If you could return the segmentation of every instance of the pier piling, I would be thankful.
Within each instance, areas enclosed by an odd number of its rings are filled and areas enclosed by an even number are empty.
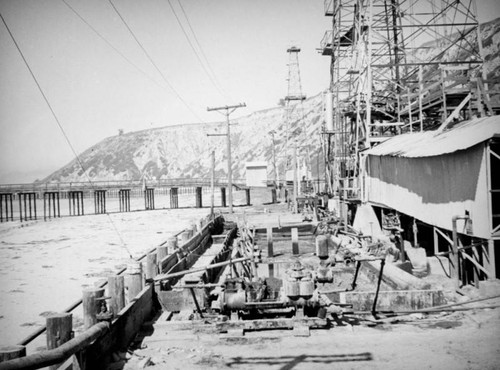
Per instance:
[[[125,290],[124,275],[113,275],[108,277],[108,295],[110,298],[109,305],[109,309],[115,318],[119,312],[125,307]]]
[[[44,192],[44,221],[48,218],[57,217],[61,217],[60,214],[60,196],[59,192]]]
[[[79,216],[84,215],[84,214],[83,191],[68,191],[69,212],[70,216]]]
[[[145,278],[146,282],[152,282],[154,278],[157,274],[157,257],[156,253],[149,253],[146,257],[146,261]]]
[[[147,188],[144,190],[145,208],[147,210],[153,210],[155,209],[154,194],[154,188]]]
[[[94,193],[94,200],[95,214],[105,214],[106,212],[106,190],[95,190]]]
[[[19,207],[20,221],[37,220],[36,203],[36,192],[28,192],[26,193],[18,193]]]
[[[84,328],[87,329],[91,327],[97,323],[97,315],[101,309],[101,304],[99,298],[104,298],[104,288],[87,288],[83,290],[83,298],[82,300],[83,304]]]
[[[172,237],[167,240],[167,246],[168,254],[173,254],[174,252],[177,248],[178,242],[177,244],[177,239],[176,237]],[[161,260],[160,261],[161,263]]]
[[[143,288],[142,266],[140,262],[135,262],[127,266],[127,270],[125,276],[125,280],[126,302],[127,304],[134,300],[135,297],[140,293]]]
[[[9,217],[12,222],[13,220],[13,197],[12,193],[1,193],[0,196],[0,222],[9,221]]]
[[[120,212],[130,212],[130,189],[120,189],[118,194],[119,196],[119,200]]]
[[[170,208],[172,209],[176,209],[179,207],[178,200],[178,188],[174,187],[172,187],[170,193]]]
[[[196,208],[202,208],[202,187],[196,187]]]
[[[46,333],[47,349],[49,350],[57,348],[72,339],[72,313],[61,313],[59,314],[55,314],[47,317],[46,321],[47,335]],[[53,365],[49,367],[50,370],[54,370],[58,368],[60,364],[56,365]]]

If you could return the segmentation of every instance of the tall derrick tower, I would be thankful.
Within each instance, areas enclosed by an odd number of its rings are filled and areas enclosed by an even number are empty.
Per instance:
[[[302,92],[298,53],[302,50],[294,45],[286,50],[289,56],[288,63],[287,94],[284,99],[285,103],[284,118],[286,130],[286,137],[285,148],[287,160],[286,170],[293,171],[293,197],[294,211],[297,212],[297,204],[296,199],[300,191],[299,187],[298,170],[298,150],[300,147],[301,138],[304,138],[305,130],[302,128],[304,115],[302,103],[307,97]]]

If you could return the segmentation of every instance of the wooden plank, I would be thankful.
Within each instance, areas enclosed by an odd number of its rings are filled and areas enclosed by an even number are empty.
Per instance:
[[[462,257],[463,257],[467,259],[474,264],[475,268],[476,267],[483,272],[484,272],[488,277],[490,274],[491,273],[482,266],[474,259],[462,250],[460,250]]]
[[[208,323],[202,320],[168,321],[170,322],[157,323],[154,325],[155,331],[162,332],[173,332],[178,331],[193,330],[197,332],[208,333],[221,333],[230,330],[242,329],[246,331],[273,329],[292,329],[295,327],[321,328],[327,326],[327,320],[315,317],[311,318],[285,318],[271,319],[249,320],[232,321]]]
[[[380,291],[377,300],[377,310],[390,311],[402,311],[428,308],[441,305],[446,303],[442,290],[397,290],[395,291]],[[352,309],[356,311],[371,311],[375,294],[375,292],[356,292],[344,292],[338,293],[339,301],[343,303],[352,305]]]

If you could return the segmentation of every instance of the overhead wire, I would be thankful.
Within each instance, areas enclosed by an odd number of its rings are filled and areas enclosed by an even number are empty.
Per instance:
[[[200,52],[205,62],[202,61],[198,52],[194,46],[172,4],[171,0],[167,0],[168,3],[184,35],[196,57],[209,79],[222,96],[228,100],[229,100],[228,96],[223,90],[220,85],[213,70],[210,65],[206,56],[193,28],[185,11],[180,1],[181,0],[177,0],[178,3],[190,30],[194,40],[197,45]]]
[[[182,97],[172,85],[154,61],[150,54],[148,52],[137,37],[127,22],[114,4],[112,0],[108,0],[108,1],[127,29],[131,35],[143,52],[150,62],[154,67],[160,75],[166,84],[167,84],[174,94],[188,109],[200,122],[205,123],[198,115],[188,103]]]
[[[15,46],[24,62],[34,81],[43,98],[49,109],[54,119],[64,138],[71,150],[75,157],[78,164],[82,170],[88,181],[94,190],[93,184],[90,178],[86,172],[82,162],[79,156],[73,146],[64,128],[56,114],[47,96],[42,89],[41,85],[26,58],[3,16],[0,11],[0,17]],[[109,214],[107,214],[110,222],[118,236],[123,246],[128,253],[131,259],[133,258],[122,237],[115,225]]]
[[[136,69],[145,76],[151,81],[161,88],[166,90],[165,86],[159,83],[134,63],[132,61],[110,42],[94,27],[72,6],[65,0],[60,0],[81,20],[85,24],[102,40],[129,64]]]

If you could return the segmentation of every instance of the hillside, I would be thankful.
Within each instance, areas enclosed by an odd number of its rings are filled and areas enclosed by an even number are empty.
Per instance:
[[[171,126],[127,133],[107,138],[83,152],[80,156],[86,175],[76,159],[41,181],[43,182],[55,182],[87,181],[87,177],[94,181],[117,180],[138,180],[143,177],[150,180],[185,177],[210,177],[210,152],[215,149],[216,169],[216,177],[225,177],[227,172],[226,138],[222,136],[206,137],[210,133],[224,134],[226,130],[226,123],[208,123]],[[284,111],[283,106],[255,112],[232,122],[231,130],[233,165],[233,177],[236,179],[245,177],[245,162],[263,160],[268,162],[270,170],[269,176],[273,176],[272,165],[272,140],[269,132],[275,130],[276,155],[278,163],[283,164],[285,160],[283,149],[286,141],[285,128],[283,117]],[[309,158],[305,147],[299,155],[303,161],[310,158],[313,169],[316,169],[316,161],[321,148],[319,135],[321,122],[323,101],[322,93],[307,100],[302,104],[304,117],[302,126],[308,130],[300,136],[301,146],[309,146]],[[299,122],[295,121],[291,126],[290,132],[294,135],[300,132]]]
[[[217,177],[225,177],[227,172],[226,142],[224,137],[206,137],[210,133],[225,133],[225,123],[211,123],[170,126],[128,133],[107,138],[90,148],[79,156],[84,169],[74,160],[41,181],[50,182],[87,181],[87,177],[94,181],[117,180],[138,180],[144,177],[151,180],[184,177],[210,177],[210,151],[215,150]],[[242,179],[245,175],[245,162],[250,161],[263,160],[268,162],[269,178],[273,178],[271,131],[275,131],[276,152],[279,175],[282,179],[287,158],[284,148],[286,139],[283,106],[258,111],[234,121],[231,128],[233,165],[233,178]],[[303,123],[293,122],[290,129],[291,136],[297,138],[302,148],[299,152],[301,167],[308,165],[315,178],[318,168],[321,174],[323,168],[322,163],[320,130],[323,119],[323,104],[322,93],[303,101]],[[488,79],[500,77],[500,18],[481,25],[481,34],[485,61],[484,68]],[[432,60],[440,53],[439,40],[432,40],[417,57],[422,60]],[[442,60],[453,60],[461,52],[460,48],[451,48],[442,56]],[[473,38],[470,34],[468,41],[473,43]]]

